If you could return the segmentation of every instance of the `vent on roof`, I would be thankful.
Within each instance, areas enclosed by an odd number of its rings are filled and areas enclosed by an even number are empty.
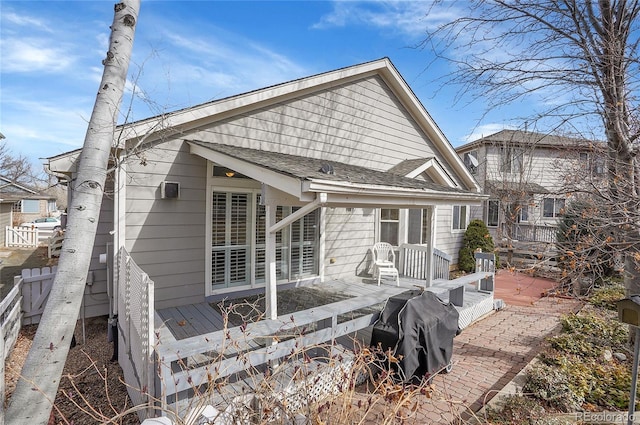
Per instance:
[[[335,174],[334,169],[332,165],[328,163],[326,163],[321,166],[320,172],[325,173],[323,174],[333,175]]]

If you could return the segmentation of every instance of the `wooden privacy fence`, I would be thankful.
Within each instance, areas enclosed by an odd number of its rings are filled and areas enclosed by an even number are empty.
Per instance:
[[[52,236],[47,239],[48,258],[59,257],[62,248],[62,244],[64,239],[64,233],[59,232],[55,232]]]
[[[37,323],[44,308],[57,268],[50,268],[46,267],[42,269],[22,269],[22,275],[14,277],[14,286],[0,303],[0,318],[1,322],[0,331],[0,351],[2,358],[0,365],[0,394],[4,394],[5,372],[4,368],[5,362],[16,342],[20,328],[26,324]],[[0,402],[0,423],[4,423],[4,405]]]
[[[21,282],[23,320],[23,325],[35,324],[39,323],[50,292],[57,269],[55,265],[53,268],[46,267],[39,269],[26,269],[22,270],[22,274],[19,278]]]

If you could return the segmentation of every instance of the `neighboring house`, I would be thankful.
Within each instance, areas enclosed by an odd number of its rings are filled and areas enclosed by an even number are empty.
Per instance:
[[[488,226],[494,238],[551,242],[555,241],[555,226],[568,198],[576,191],[583,189],[588,192],[599,185],[606,173],[602,143],[580,139],[513,130],[504,130],[456,148],[458,154],[490,198],[484,202],[481,210],[473,209],[472,218],[481,218]]]
[[[41,217],[47,217],[58,213],[56,197],[27,185],[13,181],[4,176],[0,176],[0,198],[13,202],[13,225],[15,225]]]
[[[12,210],[14,201],[10,200],[5,200],[0,197],[0,246],[5,246],[6,234],[6,228],[12,226],[13,215]]]

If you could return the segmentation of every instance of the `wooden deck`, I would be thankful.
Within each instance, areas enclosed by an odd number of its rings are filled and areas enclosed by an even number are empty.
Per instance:
[[[166,327],[170,330],[173,337],[177,340],[198,336],[224,329],[224,320],[218,309],[207,303],[195,304],[156,310],[159,316]],[[415,289],[422,286],[418,280],[403,278],[400,287],[384,284],[379,287],[375,283],[349,282],[338,280],[310,286],[319,290],[342,295],[345,299],[368,295],[379,295],[381,304],[390,297],[411,289]],[[303,309],[311,309],[320,305],[317,299],[300,300],[294,289],[289,289],[281,292],[288,296],[297,296],[296,302],[306,301]],[[288,299],[279,299],[279,316],[292,314],[292,312],[281,308],[281,304],[288,304]],[[232,299],[237,299],[241,301],[244,297],[239,293],[228,297]],[[232,323],[227,326],[232,327]]]
[[[372,280],[350,282],[338,280],[312,286],[279,291],[279,316],[276,320],[261,320],[238,326],[226,325],[219,310],[206,303],[157,310],[155,326],[157,340],[156,351],[160,373],[156,391],[165,407],[181,410],[187,406],[191,397],[214,376],[229,383],[236,382],[245,391],[251,387],[244,379],[244,372],[249,368],[255,372],[296,352],[308,351],[308,347],[323,347],[328,342],[332,349],[351,350],[358,339],[365,345],[369,345],[372,326],[387,299],[408,290],[424,288],[422,281],[401,277],[399,287],[389,281],[379,286]],[[473,278],[467,275],[463,280],[441,282],[427,289],[435,293],[444,301],[454,294],[459,304],[456,308],[460,315],[459,326],[463,328],[493,310],[493,293],[477,291],[469,282]],[[229,400],[209,400],[215,406],[223,406]],[[335,297],[323,296],[323,294],[340,295],[338,302]],[[281,302],[293,310],[280,307]]]
[[[157,310],[158,315],[176,340],[180,340],[219,331],[224,329],[224,320],[219,310],[208,303],[200,303]],[[311,286],[316,289],[342,295],[347,299],[368,295],[378,296],[382,305],[388,298],[408,290],[424,288],[423,282],[418,280],[405,277],[400,277],[400,287],[392,286],[389,282],[378,287],[374,280],[364,280],[364,282],[349,282],[342,280],[338,280]],[[479,304],[490,304],[489,310],[493,305],[493,297],[489,294],[475,291],[475,287],[466,282],[462,283],[466,285],[463,305],[457,308],[461,316],[461,328],[465,327],[486,313],[486,307],[479,313],[474,313]],[[449,301],[446,281],[425,289],[435,292],[443,301]],[[309,297],[303,305],[303,309],[311,309],[319,306],[318,300]],[[298,306],[301,301],[294,288],[281,292],[287,297],[295,296]],[[294,311],[283,310],[279,304],[279,316],[290,315]],[[237,294],[231,298],[243,299],[242,294]],[[279,303],[287,304],[288,300],[280,298]],[[234,327],[231,323],[227,327]]]

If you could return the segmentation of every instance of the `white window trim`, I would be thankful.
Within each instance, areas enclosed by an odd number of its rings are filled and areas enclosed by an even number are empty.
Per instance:
[[[469,223],[469,217],[470,209],[468,205],[456,204],[457,205],[452,205],[451,212],[451,229],[452,233],[461,233],[465,232],[467,227]],[[465,226],[462,228],[454,228],[455,219],[455,207],[460,207],[460,209],[464,208],[465,214]]]

